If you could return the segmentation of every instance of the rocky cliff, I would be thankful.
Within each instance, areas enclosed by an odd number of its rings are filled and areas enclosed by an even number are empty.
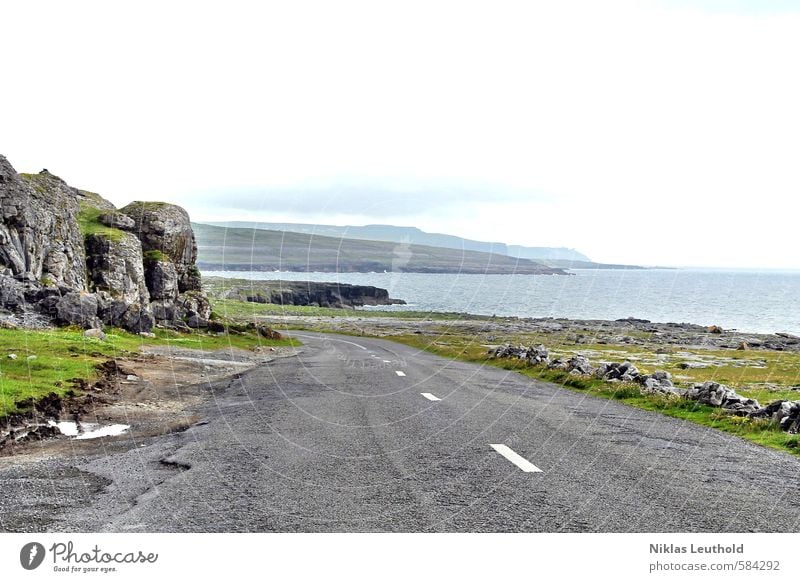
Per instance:
[[[25,325],[38,324],[79,325],[85,327],[118,326],[137,333],[148,332],[156,325],[178,328],[207,326],[211,305],[201,290],[200,275],[195,264],[197,248],[188,214],[180,207],[166,203],[135,202],[119,210],[99,195],[74,188],[45,170],[37,174],[18,174],[6,159],[0,155],[0,310],[5,313],[4,319]]]

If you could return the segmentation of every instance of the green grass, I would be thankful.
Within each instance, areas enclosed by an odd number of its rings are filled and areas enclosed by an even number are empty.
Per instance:
[[[264,316],[307,316],[330,317],[352,317],[356,316],[386,318],[425,320],[456,320],[461,318],[464,314],[454,313],[426,312],[416,311],[386,311],[367,309],[350,309],[326,308],[307,306],[296,306],[273,304],[267,304],[221,299],[211,297],[211,302],[214,309],[217,313],[233,318],[250,318]],[[206,289],[204,280],[204,290]]]
[[[165,202],[151,201],[137,201],[131,203],[125,207],[122,211],[125,212],[130,210],[134,210],[138,209],[152,211],[161,209],[170,204]]]
[[[566,372],[530,365],[521,360],[493,359],[486,354],[486,348],[465,337],[453,338],[446,342],[439,336],[436,341],[416,335],[400,335],[386,338],[445,357],[515,371],[532,378],[562,385],[570,389],[591,394],[598,397],[616,400],[630,406],[657,412],[729,433],[764,446],[800,455],[800,435],[789,435],[769,421],[731,416],[716,408],[673,396],[642,394],[637,385],[615,384],[589,377],[571,376]],[[770,400],[777,399],[773,393]]]
[[[169,257],[159,250],[151,250],[144,252],[143,257],[145,261],[160,262],[164,262],[169,261]]]
[[[515,345],[530,345],[545,344],[554,356],[570,356],[576,353],[584,353],[594,362],[604,361],[619,362],[630,359],[642,373],[651,373],[657,370],[664,370],[673,374],[678,382],[685,384],[698,382],[713,381],[728,385],[744,396],[757,399],[763,404],[776,399],[800,400],[800,374],[800,353],[784,351],[713,349],[658,345],[614,344],[579,344],[566,338],[573,333],[521,333],[511,336],[501,336],[489,342],[488,333],[468,338],[481,351],[485,351],[484,343],[511,343]],[[724,364],[695,369],[680,369],[680,363],[692,359],[686,353],[699,357],[711,364],[717,362]],[[438,339],[457,344],[462,339],[457,332],[442,326],[432,330],[439,332]],[[656,348],[666,353],[656,354]],[[767,384],[772,385],[771,389],[766,388]]]
[[[252,333],[215,335],[202,333],[182,334],[166,330],[156,330],[156,338],[146,338],[119,330],[107,330],[107,341],[84,337],[82,330],[66,328],[54,330],[14,330],[0,329],[0,417],[20,411],[15,403],[28,397],[38,398],[52,392],[63,395],[74,387],[69,381],[76,378],[91,381],[97,378],[96,365],[112,357],[122,357],[134,354],[147,345],[166,345],[210,351],[229,347],[252,349],[258,346],[287,346],[297,344],[294,340],[268,340]],[[9,359],[8,354],[16,354],[18,359]]]
[[[106,226],[99,221],[99,217],[106,212],[88,202],[82,201],[80,205],[80,211],[78,215],[78,221],[81,232],[85,238],[92,235],[104,236],[118,243],[125,236],[125,232],[119,229]]]

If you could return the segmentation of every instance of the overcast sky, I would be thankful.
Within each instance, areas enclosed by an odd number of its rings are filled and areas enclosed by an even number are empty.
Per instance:
[[[3,1],[0,150],[20,172],[49,168],[73,185],[99,192],[119,205],[135,199],[164,200],[186,205],[195,220],[236,219],[346,224],[389,223],[514,244],[575,247],[598,261],[645,264],[799,268],[796,201],[800,195],[800,2],[759,0],[652,1],[398,2],[135,2],[24,2]]]

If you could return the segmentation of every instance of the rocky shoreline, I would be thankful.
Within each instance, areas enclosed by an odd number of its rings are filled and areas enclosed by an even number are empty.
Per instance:
[[[538,334],[551,337],[556,344],[640,347],[656,351],[660,348],[677,348],[734,351],[764,351],[800,353],[800,337],[782,332],[767,334],[686,323],[668,322],[662,323],[636,318],[628,318],[613,320],[592,320],[557,318],[529,318],[482,316],[463,313],[411,312],[406,316],[403,311],[381,312],[360,310],[350,314],[343,314],[334,318],[314,316],[288,312],[281,315],[270,314],[260,317],[265,323],[279,325],[283,322],[304,323],[331,331],[338,331],[382,337],[409,332],[428,335],[441,333],[444,325],[447,333],[475,334],[493,345],[499,345],[509,336],[520,334]]]
[[[328,308],[352,308],[365,306],[394,305],[405,305],[405,300],[390,298],[388,290],[372,286],[323,282],[270,280],[262,281],[233,280],[216,277],[204,277],[204,288],[212,297],[253,303],[319,307]]]
[[[518,319],[527,330],[545,333],[565,334],[565,340],[579,344],[611,344],[634,345],[695,346],[719,349],[785,351],[800,352],[800,337],[791,334],[779,332],[771,334],[753,333],[732,329],[724,329],[716,325],[706,326],[689,323],[680,323],[672,322],[662,323],[652,322],[646,319],[628,318],[613,320],[577,320],[558,318]]]

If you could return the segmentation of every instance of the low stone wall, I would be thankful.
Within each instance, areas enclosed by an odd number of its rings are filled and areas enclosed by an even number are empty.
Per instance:
[[[670,372],[658,370],[650,374],[642,374],[631,362],[602,362],[594,367],[587,357],[579,353],[569,358],[551,358],[548,349],[543,345],[526,347],[507,344],[488,351],[491,357],[523,360],[534,366],[563,371],[575,376],[601,379],[610,383],[625,383],[639,386],[642,393],[656,393],[677,398],[684,398],[703,404],[719,408],[733,415],[767,419],[776,423],[782,430],[794,434],[800,431],[800,401],[780,400],[763,407],[756,400],[744,397],[728,386],[715,382],[694,383],[688,389],[674,386]]]

